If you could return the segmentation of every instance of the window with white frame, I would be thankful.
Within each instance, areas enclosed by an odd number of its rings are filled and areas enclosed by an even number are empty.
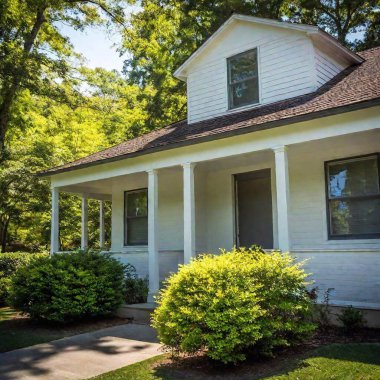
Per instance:
[[[327,204],[329,237],[331,239],[376,238],[380,237],[380,196],[379,173],[379,154],[370,155],[354,158],[332,161],[326,163],[327,198]]]
[[[258,68],[258,57],[257,48],[238,54],[227,59],[228,79],[228,88],[229,108],[231,109],[248,105],[259,103],[259,91]]]
[[[148,208],[147,189],[140,189],[138,190],[128,191],[124,193],[124,216],[125,214],[124,223],[124,246],[131,246],[148,245]]]

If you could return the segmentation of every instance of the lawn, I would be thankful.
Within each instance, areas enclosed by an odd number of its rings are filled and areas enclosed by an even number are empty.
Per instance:
[[[160,356],[104,374],[95,378],[97,380],[159,380],[194,379],[192,380],[215,379],[235,380],[239,379],[292,380],[323,380],[327,379],[342,380],[375,380],[380,379],[380,344],[362,344],[330,344],[316,349],[276,358],[256,362],[252,361],[236,367],[212,367],[203,363],[201,359],[183,359],[174,362],[164,355]]]
[[[91,320],[84,322],[66,325],[64,326],[49,324],[37,323],[33,322],[28,318],[20,314],[8,307],[0,307],[0,353],[16,349],[50,341],[73,335],[95,330],[103,328],[126,323],[126,320],[113,317],[101,319]]]

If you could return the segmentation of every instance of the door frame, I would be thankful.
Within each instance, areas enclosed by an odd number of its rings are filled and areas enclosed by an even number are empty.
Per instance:
[[[254,167],[250,170],[242,172],[237,172],[232,174],[233,203],[233,216],[234,220],[233,225],[233,240],[234,238],[233,244],[235,247],[239,247],[239,221],[238,198],[238,193],[237,189],[238,183],[237,177],[241,174],[247,174],[253,172],[265,170],[269,170],[270,172],[271,187],[272,209],[272,219],[273,241],[273,250],[278,249],[278,232],[277,209],[277,201],[276,186],[275,169],[273,164],[269,166],[260,166]]]

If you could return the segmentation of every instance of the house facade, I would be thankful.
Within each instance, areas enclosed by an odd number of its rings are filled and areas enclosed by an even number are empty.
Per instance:
[[[205,252],[218,253],[220,249],[257,244],[266,249],[289,251],[300,260],[307,259],[306,269],[320,290],[320,295],[330,287],[331,304],[342,306],[351,305],[366,309],[380,310],[380,189],[379,185],[380,119],[380,48],[356,54],[345,48],[329,35],[313,26],[293,24],[234,14],[173,75],[187,83],[188,118],[90,156],[41,173],[52,181],[52,224],[51,251],[58,252],[59,228],[58,202],[60,192],[74,193],[82,197],[82,248],[87,246],[87,199],[112,200],[112,243],[110,251],[114,256],[135,266],[140,276],[149,276],[149,300],[153,300],[162,280],[198,254]],[[101,222],[100,240],[105,241]]]

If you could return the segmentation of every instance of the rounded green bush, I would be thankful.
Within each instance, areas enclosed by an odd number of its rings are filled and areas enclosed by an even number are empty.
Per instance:
[[[159,338],[166,348],[174,353],[192,354],[203,350],[212,359],[226,363],[244,360],[249,350],[268,355],[276,347],[289,345],[306,337],[315,327],[309,320],[312,304],[305,287],[306,274],[290,255],[277,252],[265,253],[259,249],[253,248],[248,250],[235,249],[231,252],[223,252],[219,255],[203,255],[189,264],[183,266],[167,280],[166,286],[158,296],[158,306],[153,315],[153,326],[157,329]]]
[[[13,307],[25,313],[29,314],[31,318],[59,322],[68,322],[90,316],[98,316],[112,313],[123,302],[125,294],[124,265],[115,259],[105,254],[89,251],[78,251],[69,253],[56,254],[50,257],[41,257],[31,260],[28,265],[21,267],[12,279],[12,283],[10,299]]]

